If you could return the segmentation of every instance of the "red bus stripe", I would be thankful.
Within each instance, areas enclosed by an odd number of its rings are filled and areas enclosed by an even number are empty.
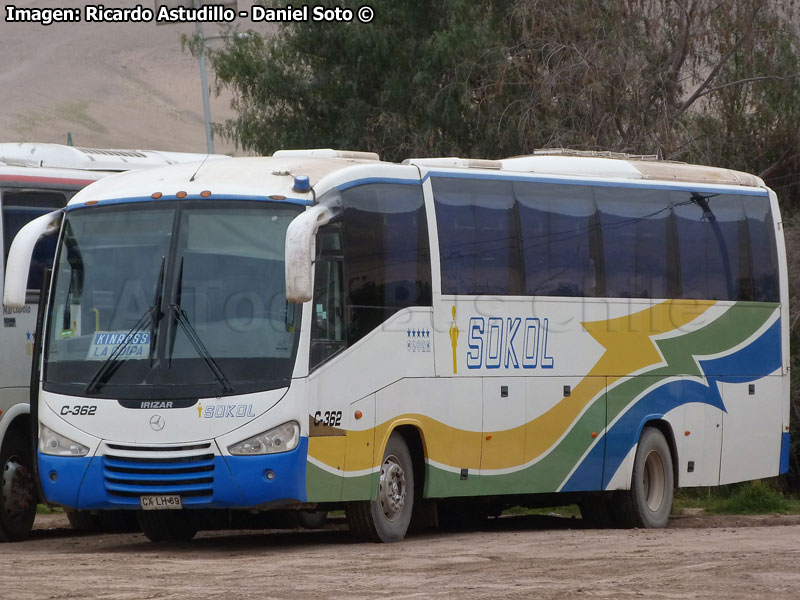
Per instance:
[[[96,181],[95,179],[82,179],[70,178],[50,177],[38,176],[16,175],[4,175],[0,174],[0,181],[31,183],[43,183],[69,185],[85,186]]]

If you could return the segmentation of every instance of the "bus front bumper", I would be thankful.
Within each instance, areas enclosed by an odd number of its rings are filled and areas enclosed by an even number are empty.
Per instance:
[[[210,453],[189,457],[151,459],[144,452],[136,456],[119,456],[97,455],[90,457],[63,457],[38,453],[39,471],[44,494],[49,502],[76,509],[96,510],[109,509],[139,509],[143,496],[180,496],[184,508],[258,508],[306,501],[306,467],[308,438],[301,437],[298,447],[291,451],[275,454],[251,456],[225,456]]]

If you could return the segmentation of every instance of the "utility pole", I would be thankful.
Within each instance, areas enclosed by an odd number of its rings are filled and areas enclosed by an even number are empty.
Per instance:
[[[200,69],[202,92],[202,97],[207,151],[210,155],[214,153],[214,146],[211,128],[210,103],[206,63],[205,44],[207,39],[204,34],[203,25],[201,21],[195,21],[195,31],[199,46],[199,52],[198,57]],[[197,12],[207,0],[154,0],[156,11],[163,5],[173,8],[183,6],[187,8],[193,7]],[[237,7],[237,0],[215,0],[209,4]]]
[[[196,31],[200,45],[199,60],[201,76],[202,94],[207,147],[207,151],[210,155],[214,153],[214,147],[211,129],[210,106],[209,92],[207,80],[206,62],[205,55],[205,38],[202,23],[198,20],[196,23]],[[193,0],[195,9],[200,9],[201,0]]]

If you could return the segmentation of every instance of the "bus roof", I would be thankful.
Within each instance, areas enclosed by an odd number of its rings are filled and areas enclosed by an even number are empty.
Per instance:
[[[211,159],[230,158],[224,155],[207,155],[203,154],[146,150],[82,148],[57,144],[25,143],[0,143],[0,165],[23,167],[54,168],[93,171],[118,172],[136,169],[200,161],[207,157]]]
[[[312,188],[329,175],[349,167],[371,165],[394,168],[403,166],[393,163],[381,162],[376,153],[327,150],[281,150],[271,157],[248,157],[179,165],[120,174],[99,181],[76,195],[69,204],[74,206],[90,201],[149,199],[154,194],[166,198],[174,197],[179,192],[186,192],[187,197],[200,197],[201,192],[210,192],[213,197],[254,198],[283,196],[290,201],[310,203],[313,197],[311,193],[295,189],[295,176],[306,175]],[[549,150],[537,152],[533,155],[497,160],[451,158],[426,158],[405,160],[402,165],[446,169],[466,169],[593,179],[616,179],[651,180],[672,183],[695,183],[764,188],[763,180],[753,175],[728,169],[657,160],[653,157],[605,153],[585,153]]]
[[[357,165],[370,164],[385,164],[370,158],[321,158],[289,155],[284,157],[239,157],[224,161],[211,161],[200,164],[185,164],[118,174],[98,182],[75,195],[68,205],[79,205],[89,200],[142,199],[159,193],[164,197],[173,197],[179,192],[185,192],[190,197],[199,196],[201,192],[208,191],[215,197],[253,198],[279,195],[306,203],[311,203],[312,193],[294,190],[294,175],[306,175],[312,187],[326,176],[336,171]]]
[[[405,163],[428,167],[477,168],[540,174],[649,180],[754,187],[766,187],[762,179],[751,174],[729,169],[662,160],[654,155],[636,155],[612,152],[582,151],[563,149],[544,149],[535,151],[533,155],[514,157],[498,160],[466,159],[461,158],[409,159]]]

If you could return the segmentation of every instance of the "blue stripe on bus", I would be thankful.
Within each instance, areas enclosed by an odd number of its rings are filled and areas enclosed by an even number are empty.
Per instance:
[[[342,191],[361,185],[378,183],[408,185],[420,185],[422,182],[418,179],[408,179],[384,177],[368,177],[347,182],[336,187],[337,190]]]
[[[790,433],[787,432],[782,433],[780,463],[779,470],[779,474],[783,474],[789,471],[790,451]]]
[[[763,188],[744,188],[732,186],[717,186],[705,184],[699,184],[693,185],[686,182],[674,183],[655,183],[650,180],[613,181],[596,179],[571,179],[552,176],[530,175],[521,175],[516,173],[512,175],[488,173],[451,172],[429,171],[422,179],[423,184],[430,177],[490,180],[505,181],[515,181],[603,187],[632,188],[696,192],[707,192],[726,193],[738,195],[757,196],[768,197],[768,191]]]
[[[267,196],[252,195],[228,195],[220,194],[216,196],[204,197],[197,195],[188,195],[184,198],[180,199],[175,196],[164,196],[156,200],[149,196],[141,197],[135,197],[117,198],[97,201],[97,203],[88,206],[84,203],[76,204],[71,204],[66,207],[67,212],[79,208],[90,208],[94,206],[101,206],[143,202],[160,203],[166,201],[187,200],[210,201],[233,201],[237,200],[244,201],[252,201],[295,204],[295,205],[308,206],[314,205],[312,200],[297,198],[287,198],[284,200],[276,200]]]
[[[671,410],[691,402],[704,403],[726,411],[718,383],[746,383],[758,380],[776,371],[781,365],[781,343],[780,320],[776,320],[759,338],[732,354],[714,359],[698,361],[703,373],[714,373],[707,376],[707,385],[691,380],[671,381],[645,394],[618,419],[586,456],[564,485],[561,491],[582,491],[598,489],[598,465],[604,464],[602,485],[599,489],[605,489],[631,449],[638,441],[644,423],[653,418],[660,419]],[[736,373],[751,373],[742,377]]]

